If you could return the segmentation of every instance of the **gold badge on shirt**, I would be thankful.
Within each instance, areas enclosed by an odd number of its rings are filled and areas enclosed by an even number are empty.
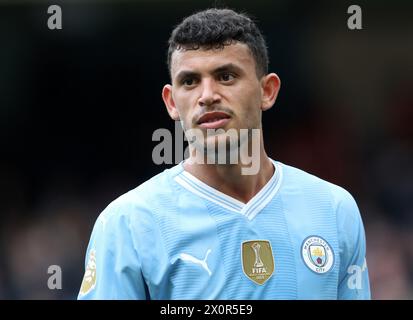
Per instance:
[[[88,293],[95,287],[96,283],[96,263],[95,250],[91,250],[83,280],[81,285],[80,294],[80,295],[84,295]]]
[[[241,250],[242,260],[242,265],[244,274],[251,280],[259,285],[263,285],[272,275],[274,271],[274,260],[272,252],[271,243],[267,240],[253,240],[249,241],[243,241]]]

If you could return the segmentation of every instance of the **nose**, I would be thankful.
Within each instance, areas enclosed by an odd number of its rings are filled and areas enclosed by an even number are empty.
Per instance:
[[[214,80],[210,79],[205,79],[202,84],[202,90],[201,95],[199,98],[198,102],[201,107],[207,107],[216,103],[219,103],[221,98],[216,89],[215,85]]]

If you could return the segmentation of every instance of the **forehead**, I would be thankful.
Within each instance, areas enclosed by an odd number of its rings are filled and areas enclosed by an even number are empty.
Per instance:
[[[228,45],[227,45],[222,48],[216,49],[205,49],[201,48],[196,50],[175,50],[172,55],[171,60],[171,75],[173,77],[181,71],[206,72],[211,71],[223,65],[231,63],[236,65],[246,72],[255,72],[255,61],[248,46],[240,42]]]

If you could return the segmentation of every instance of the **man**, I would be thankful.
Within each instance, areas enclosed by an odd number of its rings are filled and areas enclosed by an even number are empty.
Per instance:
[[[172,84],[163,88],[162,96],[171,119],[180,121],[190,141],[190,157],[178,165],[159,174],[111,203],[100,215],[94,227],[87,252],[86,271],[78,299],[370,299],[368,274],[365,258],[365,238],[363,226],[357,205],[351,195],[343,189],[302,171],[270,159],[265,152],[261,127],[261,112],[273,107],[280,87],[280,80],[276,74],[267,72],[268,60],[265,41],[254,23],[246,16],[227,9],[211,9],[191,15],[175,28],[169,41],[168,63]],[[236,155],[231,161],[216,162],[216,156],[221,150],[218,145],[225,146],[225,155]],[[254,173],[243,171],[255,161],[258,165]],[[252,150],[252,159],[246,164],[245,150]],[[226,135],[231,130],[239,135]],[[243,137],[241,130],[248,132]]]

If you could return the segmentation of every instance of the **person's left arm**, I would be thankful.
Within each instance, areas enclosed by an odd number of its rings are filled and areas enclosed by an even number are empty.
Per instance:
[[[358,207],[353,197],[345,190],[341,188],[337,202],[337,217],[339,238],[340,254],[340,269],[337,298],[354,300],[363,299],[371,299],[368,271],[366,260],[366,241],[364,227]]]

